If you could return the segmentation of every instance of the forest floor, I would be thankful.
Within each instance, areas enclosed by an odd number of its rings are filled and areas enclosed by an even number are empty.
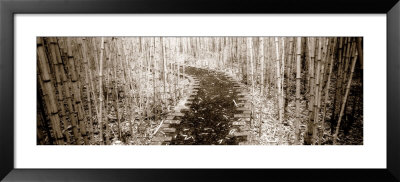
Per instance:
[[[237,114],[236,108],[237,108],[238,97],[237,92],[234,92],[234,83],[220,71],[192,67],[188,67],[186,71],[200,80],[200,88],[198,93],[194,99],[189,111],[181,119],[181,124],[176,125],[177,131],[176,137],[172,140],[171,144],[192,145],[192,144],[209,145],[215,144],[220,145],[239,144],[243,139],[239,137],[232,137],[231,133],[236,132],[236,127],[231,125],[234,120],[234,114]],[[247,138],[246,145],[282,145],[294,143],[294,138],[292,124],[284,124],[277,122],[277,111],[275,98],[271,95],[267,97],[262,96],[259,92],[255,92],[254,96],[249,101],[254,103],[254,112]],[[293,119],[288,121],[293,123]]]
[[[152,98],[154,97],[152,71],[143,71],[141,77],[142,80],[146,80],[145,84],[139,85],[141,92],[133,92],[132,94],[137,95],[135,104],[128,107],[124,106],[125,99],[124,97],[119,100],[119,106],[118,111],[120,114],[120,124],[118,124],[116,111],[111,100],[107,102],[106,99],[108,113],[111,113],[106,116],[108,124],[108,132],[106,132],[106,127],[103,128],[104,134],[108,136],[111,144],[114,145],[147,145],[151,142],[151,137],[156,131],[163,120],[169,112],[173,112],[173,108],[183,103],[187,97],[187,92],[184,88],[189,84],[189,80],[181,76],[178,86],[166,84],[167,91],[164,95],[161,89],[157,89],[158,104],[155,104]],[[91,118],[97,121],[93,124],[97,126],[94,132],[94,138],[89,142],[92,144],[100,144],[101,142],[99,135],[100,126],[96,119],[98,118]],[[171,90],[175,94],[174,89],[181,90],[176,96],[175,101],[169,93]],[[163,88],[164,86],[163,82],[157,81],[158,88]],[[121,129],[122,141],[119,139],[118,134],[119,126]],[[157,117],[151,112],[155,109],[158,111]],[[138,103],[144,103],[141,105]]]
[[[235,91],[232,79],[239,81],[230,70],[219,70],[211,68],[202,67],[195,67],[187,66],[185,72],[187,74],[196,77],[199,81],[200,88],[194,99],[189,101],[191,104],[184,116],[180,118],[180,124],[171,125],[177,130],[173,134],[173,138],[170,144],[175,145],[236,145],[243,142],[243,138],[231,136],[237,128],[231,124],[235,121],[234,114],[238,113],[236,103],[239,97]],[[285,109],[284,122],[279,122],[277,103],[275,92],[272,90],[265,90],[264,94],[261,94],[261,88],[256,87],[253,95],[251,95],[251,86],[244,84],[249,101],[253,105],[250,126],[249,125],[247,140],[244,144],[251,145],[289,145],[294,144],[295,137],[294,133],[295,109],[295,105],[294,98],[290,98]],[[148,145],[151,141],[151,137],[157,130],[165,118],[166,113],[161,114],[156,121],[154,117],[136,118],[133,120],[129,120],[128,113],[133,110],[121,107],[119,112],[124,113],[121,119],[121,124],[122,134],[124,137],[123,141],[116,140],[117,138],[118,124],[115,118],[115,112],[109,103],[111,109],[109,118],[110,136],[111,144],[118,145],[122,144],[135,145]],[[359,122],[354,122],[345,136],[343,129],[339,133],[339,144],[352,145],[358,145],[363,143],[362,138],[362,127]],[[300,101],[300,139],[303,139],[306,129],[306,123],[308,120],[308,111],[305,98]],[[180,84],[183,91],[173,108],[182,108],[188,101],[187,88],[189,84],[189,80],[182,78]],[[330,131],[330,126],[326,125],[322,144],[331,144],[332,135]],[[149,104],[140,107],[136,106],[135,115],[139,115],[146,110],[152,109],[152,100],[149,100]],[[151,78],[149,84],[145,86],[144,90],[153,88]],[[99,143],[99,138],[95,134],[95,139],[93,144]],[[168,112],[177,112],[172,109],[167,108]],[[151,98],[151,94],[141,99]],[[164,106],[169,104],[162,103]],[[123,100],[121,100],[122,107]]]
[[[233,83],[225,76],[217,72],[210,70],[189,67],[185,70],[191,75],[197,77],[200,81],[200,88],[192,103],[190,110],[181,119],[181,123],[176,126],[177,132],[176,138],[172,140],[171,144],[192,145],[192,144],[199,145],[205,145],[220,144],[224,145],[229,144],[237,144],[238,142],[232,137],[227,136],[232,128],[231,121],[233,119],[235,112],[235,105],[233,101],[237,98],[233,91]]]
[[[233,115],[238,112],[234,110],[238,107],[233,100],[238,100],[238,95],[234,92],[233,83],[221,72],[224,72],[234,78],[231,71],[224,71],[213,69],[188,67],[187,72],[197,77],[200,81],[200,89],[192,104],[191,109],[182,119],[182,123],[177,126],[177,134],[176,139],[170,144],[223,144],[239,144],[240,140],[229,135],[236,129],[232,125]],[[246,144],[249,145],[290,145],[295,144],[294,122],[296,118],[295,111],[295,99],[293,98],[287,100],[283,122],[279,122],[278,118],[277,97],[272,90],[261,93],[261,88],[256,87],[253,97],[250,85],[246,85],[249,101],[253,103],[251,122]],[[342,128],[339,132],[339,139],[338,143],[342,145],[359,145],[363,143],[362,138],[362,127],[359,122],[353,122],[349,131],[345,134]],[[303,98],[300,103],[300,143],[304,143],[304,136],[307,129],[308,115],[309,115],[305,99]],[[324,126],[325,129],[323,133],[322,144],[332,144],[332,134],[329,122],[326,122]]]

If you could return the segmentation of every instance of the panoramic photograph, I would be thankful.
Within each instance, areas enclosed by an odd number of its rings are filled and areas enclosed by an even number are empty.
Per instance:
[[[37,141],[36,145],[363,145],[363,37],[195,37],[150,37],[37,37]]]

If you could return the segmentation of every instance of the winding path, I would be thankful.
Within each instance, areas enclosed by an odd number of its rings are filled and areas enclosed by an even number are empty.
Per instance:
[[[189,111],[181,118],[181,123],[177,127],[177,134],[176,138],[170,144],[189,144],[187,145],[196,144],[202,145],[219,144],[235,144],[235,141],[231,138],[227,136],[231,127],[231,122],[230,122],[234,115],[235,106],[233,100],[235,96],[233,92],[233,83],[228,80],[229,79],[220,74],[215,72],[197,68],[189,67],[187,69],[187,73],[198,78],[200,82],[200,88],[197,94],[192,101],[192,104]]]
[[[206,69],[191,67],[187,67],[185,73],[196,80],[194,86],[195,91],[193,91],[192,96],[187,99],[188,109],[182,109],[177,113],[172,113],[170,117],[164,123],[161,130],[166,134],[164,137],[154,138],[153,144],[190,145],[235,145],[245,143],[247,137],[246,128],[249,128],[250,115],[244,86],[223,73]]]

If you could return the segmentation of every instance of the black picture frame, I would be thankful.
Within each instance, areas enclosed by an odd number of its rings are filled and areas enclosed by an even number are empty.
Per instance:
[[[375,0],[305,0],[301,1],[289,0],[249,0],[245,1],[239,0],[197,0],[193,1],[179,0],[164,1],[160,0],[76,0],[0,0],[0,101],[0,179],[7,181],[162,181],[242,181],[259,180],[284,181],[400,181],[400,125],[399,121],[400,115],[399,109],[400,99],[399,95],[400,41],[399,31],[400,3],[396,0],[379,1]],[[35,14],[37,13],[66,13],[70,14],[105,13],[231,13],[349,13],[378,13],[387,14],[387,169],[382,169],[56,169],[14,169],[14,56],[14,14]]]

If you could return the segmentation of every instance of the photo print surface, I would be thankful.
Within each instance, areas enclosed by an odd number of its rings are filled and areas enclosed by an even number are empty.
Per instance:
[[[363,145],[363,37],[265,37],[37,37],[37,145]]]

